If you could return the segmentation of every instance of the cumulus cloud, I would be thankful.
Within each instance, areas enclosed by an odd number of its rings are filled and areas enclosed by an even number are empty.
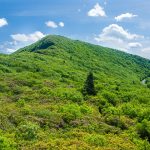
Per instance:
[[[112,48],[124,51],[129,53],[138,55],[143,57],[148,58],[150,59],[150,38],[142,36],[142,35],[135,34],[131,33],[127,30],[126,31],[123,27],[116,24],[111,24],[103,29],[101,33],[95,37],[95,40],[99,43],[97,44],[103,45],[103,46]]]
[[[124,28],[116,24],[112,24],[108,26],[103,29],[102,32],[97,39],[100,41],[103,41],[105,39],[110,39],[110,38],[123,40],[127,41],[130,40],[134,40],[139,38],[143,38],[143,36],[135,34],[132,34],[127,31],[128,30],[122,29]]]
[[[126,14],[122,14],[120,15],[115,17],[115,19],[118,23],[119,22],[125,19],[130,19],[138,16],[131,13],[124,13]]]
[[[19,42],[35,42],[44,37],[45,36],[42,32],[38,31],[35,32],[31,34],[17,34],[11,35],[12,39]]]
[[[53,21],[48,21],[45,23],[47,27],[53,28],[64,27],[65,26],[64,22],[59,22],[58,24]]]
[[[47,26],[51,28],[57,28],[59,26],[53,21],[49,21],[45,23],[46,25]]]
[[[133,34],[129,32],[122,27],[116,24],[112,24],[108,26],[103,29],[101,33],[97,36],[95,38],[96,41],[101,44],[105,46],[113,48],[122,50],[128,52],[132,49],[135,48],[133,49],[137,48],[141,48],[142,46],[143,45],[139,42],[144,39],[144,36],[139,35],[137,34]]]
[[[128,44],[129,48],[141,48],[142,46],[142,44],[138,42],[133,42],[135,43],[130,43]]]
[[[88,12],[88,16],[92,17],[96,17],[100,16],[101,17],[105,17],[106,15],[105,11],[104,10],[99,4],[98,2],[94,7],[95,8],[93,8]]]
[[[46,36],[46,35],[39,31],[36,31],[36,32],[29,34],[19,34],[21,33],[10,35],[12,39],[11,41],[7,41],[2,43],[0,46],[0,51],[4,53],[11,53],[16,51],[16,50],[31,44],[37,41]]]
[[[6,19],[4,18],[0,18],[0,27],[2,27],[6,25],[8,25],[8,23]]]
[[[6,42],[1,43],[0,47],[0,51],[3,53],[10,53],[14,52],[19,48],[21,48],[17,46],[19,45],[14,41],[9,42],[7,41],[6,41]]]
[[[65,25],[64,22],[59,22],[59,26],[62,27],[66,26]]]

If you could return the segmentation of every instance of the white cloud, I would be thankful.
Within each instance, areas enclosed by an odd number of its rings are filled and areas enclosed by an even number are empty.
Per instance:
[[[143,38],[144,37],[136,34],[132,34],[127,31],[128,30],[122,29],[124,28],[116,24],[112,24],[108,26],[103,29],[102,32],[99,36],[99,40],[102,40],[108,38],[110,39],[111,38],[121,39],[126,41],[129,40],[134,40],[139,38]]]
[[[59,26],[62,27],[66,26],[65,25],[64,22],[59,22]]]
[[[120,15],[115,17],[115,19],[117,22],[121,21],[125,19],[130,19],[138,16],[131,13],[124,13],[126,14],[122,14]]]
[[[145,47],[139,51],[138,52],[137,54],[143,57],[150,59],[150,45],[147,46],[149,47]]]
[[[141,48],[142,46],[142,44],[138,42],[133,42],[135,43],[130,43],[128,44],[129,48]]]
[[[7,48],[6,49],[7,53],[12,53],[16,51],[15,49]]]
[[[98,2],[94,7],[95,8],[93,8],[88,12],[88,16],[95,17],[99,17],[97,16],[104,17],[106,16],[106,14],[104,10],[99,4]]]
[[[3,42],[0,46],[0,51],[3,53],[10,53],[14,52],[19,48],[21,47],[18,47],[18,45],[16,41],[7,42],[9,41],[6,42]]]
[[[96,37],[95,38],[96,41],[101,44],[105,46],[113,48],[122,50],[128,52],[133,48],[135,49],[136,48],[141,48],[142,46],[143,45],[139,42],[144,39],[144,37],[140,35],[134,34],[129,33],[129,32],[122,27],[116,24],[112,24],[106,27],[102,30],[101,34]]]
[[[6,19],[4,18],[0,18],[0,27],[2,27],[6,25],[8,25],[8,23]]]
[[[46,25],[47,26],[51,28],[57,28],[59,26],[53,21],[49,21],[45,23]]]
[[[42,32],[38,31],[35,32],[31,34],[17,34],[11,35],[11,36],[14,41],[23,42],[36,42],[37,41],[45,36]]]
[[[39,31],[36,31],[36,32],[29,34],[23,34],[17,33],[19,34],[10,35],[12,39],[12,41],[3,42],[0,46],[0,51],[4,53],[11,53],[16,51],[16,50],[31,44],[37,41],[46,36],[46,35]]]
[[[97,44],[103,45],[103,46],[112,48],[124,51],[130,53],[138,55],[143,57],[148,58],[150,59],[150,39],[149,37],[145,37],[137,34],[133,34],[126,30],[122,27],[116,24],[111,24],[103,29],[101,33],[97,36],[96,35],[95,40],[99,43]]]
[[[143,52],[149,52],[150,54],[150,47],[145,47],[147,48],[143,48],[142,51]]]
[[[58,24],[53,21],[48,21],[44,24],[47,24],[45,25],[51,28],[58,28],[58,26],[63,27],[65,26],[64,22],[59,22]]]

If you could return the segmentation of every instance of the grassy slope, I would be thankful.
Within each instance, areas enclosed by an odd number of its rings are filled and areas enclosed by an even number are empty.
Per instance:
[[[148,87],[141,84],[141,80],[150,75],[150,61],[137,56],[130,55],[122,52],[102,47],[89,44],[84,42],[71,40],[64,37],[56,36],[47,36],[47,37],[32,45],[24,48],[11,55],[0,55],[0,138],[3,142],[0,146],[3,145],[4,149],[20,149],[76,149],[141,149],[148,148],[149,144],[146,139],[150,140],[150,113],[149,108],[150,90]],[[94,73],[97,95],[83,97],[81,93],[87,74],[91,69]]]

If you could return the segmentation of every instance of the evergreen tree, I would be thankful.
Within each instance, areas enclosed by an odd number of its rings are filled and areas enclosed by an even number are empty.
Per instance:
[[[89,73],[86,80],[83,91],[84,96],[85,95],[96,95],[96,93],[94,85],[94,77],[92,72],[89,72]]]

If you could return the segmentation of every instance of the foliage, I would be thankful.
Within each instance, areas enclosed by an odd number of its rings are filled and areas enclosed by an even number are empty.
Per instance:
[[[0,138],[0,149],[3,150],[11,150],[12,148],[11,149],[11,144],[9,142],[7,138],[1,137]]]
[[[24,107],[25,105],[25,101],[23,99],[19,99],[17,102],[17,106],[20,107]]]
[[[104,136],[100,135],[92,135],[94,134],[88,136],[85,138],[85,142],[86,141],[91,145],[101,146],[105,146],[107,143],[107,142]]]
[[[30,140],[28,141],[33,140],[37,139],[37,132],[38,126],[34,124],[28,123],[26,124],[20,125],[18,128],[16,135],[16,137],[24,140]]]
[[[4,150],[15,149],[67,149],[82,149],[89,150],[100,149],[104,150],[108,149],[115,150],[119,149],[128,150],[133,149],[137,150],[150,149],[150,90],[149,86],[150,82],[150,61],[143,58],[118,51],[63,37],[50,35],[31,45],[21,49],[10,55],[0,55],[0,149]],[[146,80],[145,84],[141,81]],[[89,74],[90,70],[94,72]],[[83,94],[83,86],[85,94]]]
[[[91,95],[96,95],[96,93],[94,85],[94,79],[93,74],[94,73],[90,72],[87,77],[83,91],[83,94],[86,95],[86,94]]]
[[[142,122],[137,125],[137,131],[141,138],[146,139],[148,139],[150,142],[150,122],[146,120],[143,120]]]

